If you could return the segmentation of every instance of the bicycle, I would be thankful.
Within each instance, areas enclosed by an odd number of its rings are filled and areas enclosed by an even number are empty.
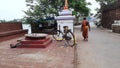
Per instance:
[[[65,40],[69,46],[73,46],[76,45],[75,41],[75,37],[72,31],[70,30],[72,29],[68,29],[68,26],[64,26],[63,29],[64,27],[64,31],[63,33],[60,29],[60,25],[59,24],[59,29],[58,30],[54,30],[52,33],[54,34],[52,35],[55,40],[57,41],[61,41]]]

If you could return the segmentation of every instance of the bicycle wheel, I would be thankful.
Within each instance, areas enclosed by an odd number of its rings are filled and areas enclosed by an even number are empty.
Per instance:
[[[57,30],[53,32],[53,38],[57,41],[62,41],[63,39],[63,33],[59,30]]]
[[[65,39],[68,45],[70,46],[74,46],[75,44],[75,38],[74,34],[70,31],[69,30],[66,34],[66,39]]]

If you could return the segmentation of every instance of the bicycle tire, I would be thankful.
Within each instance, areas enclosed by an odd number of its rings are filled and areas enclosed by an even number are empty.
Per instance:
[[[57,41],[62,41],[63,39],[63,34],[60,30],[57,30],[53,31],[53,38]]]
[[[71,38],[72,39],[68,40],[65,39],[68,45],[70,46],[74,46],[75,44],[75,37],[73,33],[69,30],[66,34],[66,36],[71,37]]]

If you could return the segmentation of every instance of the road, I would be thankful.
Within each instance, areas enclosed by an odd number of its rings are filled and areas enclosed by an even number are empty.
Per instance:
[[[77,38],[76,37],[77,41],[77,45],[78,43],[77,48],[77,68],[120,68],[120,34],[114,33],[113,34],[111,30],[104,29],[100,29],[95,27],[92,27],[91,31],[89,33],[89,37],[88,41],[83,41],[83,38],[80,31],[80,27],[74,27],[75,29],[75,34]]]

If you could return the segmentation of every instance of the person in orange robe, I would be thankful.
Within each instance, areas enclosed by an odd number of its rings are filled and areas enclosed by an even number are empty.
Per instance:
[[[90,25],[88,21],[87,22],[86,18],[83,18],[81,29],[83,37],[84,37],[84,40],[88,41],[88,28],[90,31]]]

